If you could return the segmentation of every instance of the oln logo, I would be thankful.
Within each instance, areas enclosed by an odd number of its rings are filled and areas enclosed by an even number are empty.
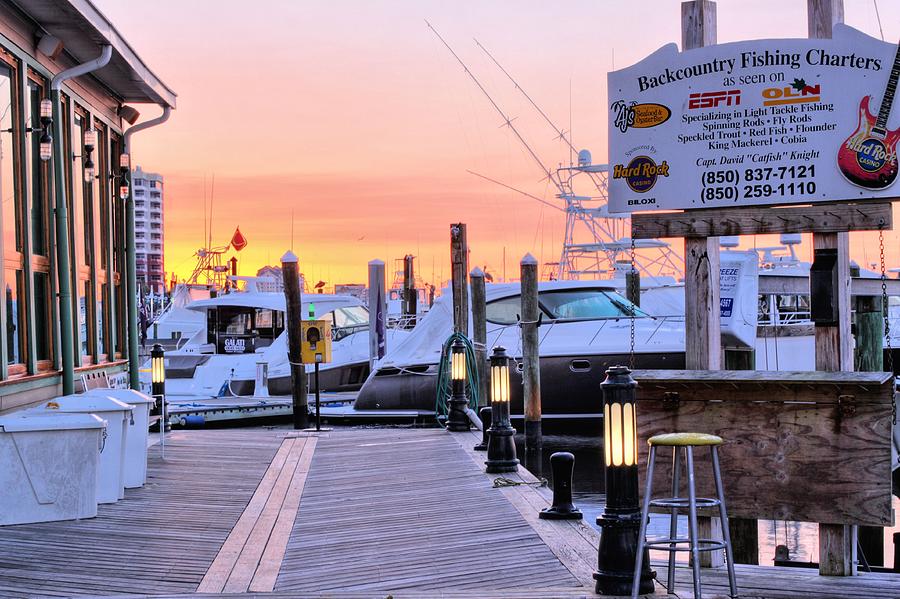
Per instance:
[[[818,102],[821,101],[821,84],[809,85],[802,79],[795,79],[791,86],[772,88],[767,88],[762,90],[762,95],[764,99],[763,104],[765,106]]]

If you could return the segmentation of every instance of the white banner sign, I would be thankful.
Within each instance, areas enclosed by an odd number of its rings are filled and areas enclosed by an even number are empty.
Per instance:
[[[900,65],[897,45],[882,42],[844,25],[834,25],[834,39],[797,39],[749,41],[712,46],[679,53],[675,44],[669,44],[637,64],[608,74],[609,106],[609,207],[614,212],[661,209],[684,209],[849,200],[898,196],[900,186],[894,186],[898,171],[896,148],[900,130],[891,130],[891,111]]]

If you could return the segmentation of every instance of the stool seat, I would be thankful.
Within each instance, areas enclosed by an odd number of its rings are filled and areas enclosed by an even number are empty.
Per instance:
[[[723,440],[720,436],[702,433],[697,433],[685,432],[683,433],[669,433],[656,435],[648,439],[648,444],[652,446],[672,446],[676,447],[697,446],[717,446],[723,444]]]

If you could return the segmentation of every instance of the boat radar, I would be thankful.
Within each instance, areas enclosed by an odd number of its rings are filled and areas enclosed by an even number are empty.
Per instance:
[[[592,165],[592,157],[591,152],[587,149],[583,149],[578,152],[578,167],[586,167]]]

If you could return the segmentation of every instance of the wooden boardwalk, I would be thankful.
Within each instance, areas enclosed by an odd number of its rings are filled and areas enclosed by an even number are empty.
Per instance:
[[[0,527],[0,597],[129,597],[186,598],[194,596],[284,599],[297,597],[455,599],[515,597],[522,599],[592,597],[598,532],[586,523],[539,521],[537,511],[548,504],[550,490],[525,485],[495,489],[481,467],[485,454],[471,450],[476,435],[429,429],[341,429],[315,437],[289,430],[247,429],[179,432],[169,436],[164,463],[153,448],[149,482],[144,489],[128,490],[125,501],[102,507],[95,520]],[[815,570],[738,566],[739,596],[751,599],[837,599],[900,598],[900,575],[868,574],[851,578],[820,578]],[[704,597],[726,597],[727,581],[723,570],[703,570]],[[678,568],[678,597],[691,598],[689,569]],[[525,470],[508,477],[525,483],[535,479]]]
[[[125,499],[115,504],[99,506],[97,519],[0,527],[0,597],[18,597],[191,592],[195,590],[256,489],[285,434],[258,429],[177,432],[167,436],[165,463],[159,459],[158,447],[151,448],[147,485],[141,489],[127,490]]]
[[[321,440],[305,490],[302,505],[275,589],[299,593],[333,591],[381,593],[426,590],[491,590],[579,586],[579,581],[568,571],[536,533],[472,463],[461,446],[446,432],[432,429],[372,429],[341,432]]]

